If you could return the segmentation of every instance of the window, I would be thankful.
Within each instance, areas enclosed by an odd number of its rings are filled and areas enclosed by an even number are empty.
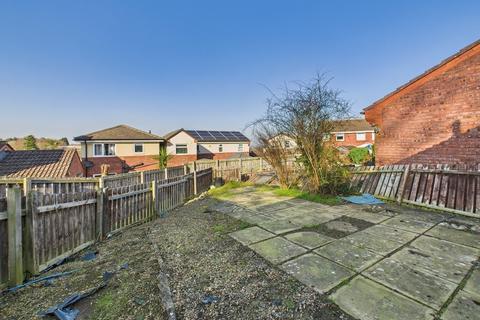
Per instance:
[[[94,144],[93,153],[94,151],[94,156],[114,156],[115,154],[115,144]]]
[[[103,153],[102,144],[94,144],[94,156],[99,156],[103,155]]]
[[[239,144],[238,147],[238,152],[243,152],[243,144]]]
[[[336,141],[344,141],[345,137],[344,138],[344,133],[337,133],[336,136]]]
[[[187,154],[188,152],[187,145],[185,144],[177,144],[176,147],[176,154]]]
[[[359,141],[365,141],[366,139],[366,133],[364,132],[359,132],[361,133],[356,133],[356,140]]]
[[[218,152],[223,152],[223,145],[221,144],[219,144],[218,148]]]
[[[134,147],[134,152],[137,153],[143,153],[143,144],[135,144]]]

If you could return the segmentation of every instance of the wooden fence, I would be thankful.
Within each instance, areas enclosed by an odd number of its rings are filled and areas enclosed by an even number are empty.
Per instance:
[[[182,204],[188,199],[202,192],[207,191],[213,181],[213,172],[211,168],[184,174],[184,166],[167,171],[144,172],[140,176],[131,174],[115,176],[115,180],[110,178],[88,180],[84,179],[54,180],[42,180],[28,179],[22,180],[6,179],[2,180],[6,196],[0,197],[0,287],[19,284],[25,279],[25,275],[35,275],[52,265],[90,245],[107,234],[116,232],[128,226],[153,219],[160,213],[170,210]],[[44,184],[42,188],[35,187]]]
[[[352,170],[353,175],[351,184],[361,192],[370,193],[380,198],[422,206],[461,214],[469,216],[480,217],[480,166],[454,166],[442,165],[432,166],[416,164],[417,165],[394,165],[378,167],[357,167]]]
[[[266,161],[259,157],[247,157],[249,158],[244,158],[220,160],[199,160],[189,163],[188,167],[190,171],[195,169],[200,170],[211,168],[215,171],[213,173],[215,178],[220,178],[223,182],[242,179],[242,175],[246,175],[271,169],[271,166]]]

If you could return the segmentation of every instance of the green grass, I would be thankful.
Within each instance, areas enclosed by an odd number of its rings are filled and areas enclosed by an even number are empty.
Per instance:
[[[219,235],[224,235],[229,233],[247,228],[252,226],[252,225],[244,221],[239,220],[234,223],[228,224],[217,224],[212,227],[212,231],[216,234]]]
[[[314,194],[302,191],[298,189],[276,189],[273,193],[279,196],[285,196],[297,198],[309,201],[330,205],[336,205],[342,202],[340,200],[337,196],[320,194]]]
[[[253,184],[245,182],[232,181],[223,185],[223,186],[219,187],[209,190],[209,194],[214,197],[221,198],[226,198],[230,197],[234,194],[232,191],[239,188],[248,186],[252,186]]]

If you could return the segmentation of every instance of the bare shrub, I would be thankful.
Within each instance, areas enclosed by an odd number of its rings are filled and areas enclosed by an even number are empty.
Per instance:
[[[282,96],[277,96],[272,93],[272,98],[267,101],[267,111],[264,116],[252,123],[255,132],[265,132],[264,128],[268,128],[267,133],[286,136],[296,143],[295,156],[297,163],[301,164],[307,179],[306,187],[312,192],[335,194],[344,192],[348,184],[348,169],[344,167],[339,152],[333,145],[329,137],[334,127],[334,122],[338,123],[339,120],[348,118],[350,114],[350,103],[341,97],[341,91],[329,88],[330,80],[323,75],[317,75],[313,80],[307,83],[301,82],[296,84],[295,89],[285,88]],[[262,137],[257,134],[257,138],[263,138],[263,145],[273,144],[272,148],[276,149],[275,139]]]

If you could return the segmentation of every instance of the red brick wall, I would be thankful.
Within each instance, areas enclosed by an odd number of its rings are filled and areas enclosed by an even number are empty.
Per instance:
[[[73,157],[72,161],[68,170],[67,177],[83,177],[85,176],[84,171],[85,173],[84,168],[81,161],[79,156],[77,155]]]
[[[374,133],[370,132],[366,132],[365,134],[366,136],[366,140],[362,141],[357,141],[356,137],[356,133],[344,133],[344,141],[336,141],[335,133],[331,135],[332,142],[333,142],[335,146],[357,146],[369,143],[373,144],[375,142],[373,136]]]
[[[197,160],[197,155],[173,155],[171,159],[170,158],[166,166],[171,167],[178,166]]]
[[[101,164],[109,164],[109,173],[117,173],[115,174],[124,173],[130,171],[143,171],[147,170],[158,169],[158,160],[151,156],[130,156],[120,157],[117,156],[113,157],[92,157],[87,160],[93,163],[93,167],[88,168],[88,172],[87,175],[90,176],[101,173]],[[134,168],[129,170],[129,167],[133,167]]]
[[[366,120],[380,128],[380,133],[376,135],[376,159],[378,165],[397,163],[452,164],[475,164],[480,162],[480,136],[479,132],[480,122],[480,45],[452,61],[411,85],[398,94],[388,98],[372,108],[365,110]]]

